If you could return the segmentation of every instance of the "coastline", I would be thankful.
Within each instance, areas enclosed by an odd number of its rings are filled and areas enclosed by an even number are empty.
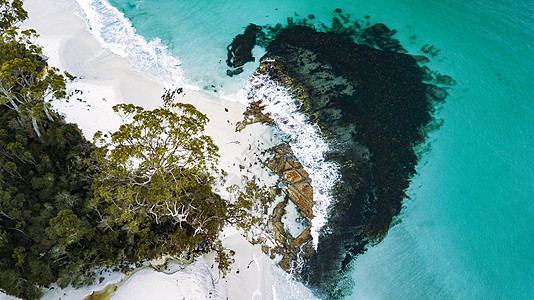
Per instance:
[[[80,9],[74,0],[29,0],[24,2],[24,6],[30,17],[21,27],[34,29],[41,35],[35,42],[43,47],[43,53],[48,56],[50,64],[77,77],[75,81],[68,84],[68,91],[72,96],[68,102],[53,102],[53,107],[66,116],[66,121],[77,124],[89,141],[97,130],[105,132],[117,130],[121,120],[111,110],[112,105],[125,102],[151,109],[159,105],[161,95],[166,87],[162,83],[131,69],[127,58],[118,55],[103,47],[93,35],[82,17],[76,13]],[[110,284],[120,284],[114,296],[118,299],[132,299],[148,293],[153,299],[183,296],[188,297],[213,297],[217,299],[267,299],[295,295],[295,285],[304,298],[312,298],[311,293],[300,283],[295,282],[266,255],[261,251],[261,245],[251,245],[235,228],[227,228],[222,234],[222,241],[224,246],[235,251],[235,262],[226,278],[221,278],[211,253],[198,258],[191,266],[168,263],[173,272],[158,272],[149,268],[143,268],[128,276],[118,272],[108,273],[101,283],[76,290],[72,288],[60,289],[56,287],[47,291],[42,299],[81,299],[103,289]],[[224,198],[229,197],[224,187],[234,184],[242,185],[244,177],[250,179],[257,175],[266,185],[277,180],[260,167],[251,163],[254,155],[273,145],[273,136],[269,127],[258,124],[248,126],[241,132],[235,132],[235,124],[243,119],[245,105],[239,102],[220,99],[206,93],[186,87],[178,98],[180,102],[190,103],[211,119],[205,131],[220,148],[219,167],[228,173],[225,185],[215,189]],[[6,295],[0,294],[0,299],[8,299]],[[202,289],[194,288],[201,283]]]
[[[72,45],[78,45],[81,51],[66,59],[83,74],[101,62],[115,64],[114,71],[121,70],[140,77],[139,84],[148,84],[145,89],[133,85],[134,91],[147,92],[153,82],[161,88],[169,84],[168,75],[180,83],[184,72],[201,87],[200,95],[209,90],[210,96],[235,100],[233,93],[258,67],[258,58],[268,54],[264,50],[253,52],[256,62],[248,63],[242,74],[233,78],[225,76],[227,44],[250,23],[274,27],[278,23],[295,23],[307,16],[308,22],[343,25],[367,27],[378,22],[398,31],[394,36],[410,54],[431,56],[426,64],[431,70],[450,75],[458,84],[449,91],[448,99],[435,107],[433,113],[438,121],[424,144],[414,147],[418,162],[399,214],[392,221],[386,237],[377,245],[367,245],[363,254],[354,257],[350,264],[345,264],[346,278],[341,284],[350,299],[457,298],[534,298],[534,288],[528,278],[534,278],[534,235],[533,202],[526,201],[534,191],[531,166],[534,162],[533,138],[528,133],[534,131],[534,102],[529,102],[534,86],[529,70],[534,70],[534,61],[525,60],[533,50],[525,41],[534,40],[534,7],[525,2],[432,1],[419,3],[407,1],[341,1],[321,2],[307,1],[276,3],[257,1],[242,2],[237,12],[233,2],[114,0],[22,0],[36,6],[33,23],[56,23],[69,28],[80,21],[97,40],[94,55],[79,59],[88,49],[89,38],[81,30],[69,32],[84,38],[72,38]],[[147,268],[109,274],[96,269],[96,284],[80,290],[59,290],[51,283],[47,299],[99,299],[95,294],[90,298],[85,297],[94,291],[103,292],[126,280],[114,298],[153,298],[159,292],[182,298],[220,299],[224,297],[292,299],[299,296],[287,297],[292,289],[272,266],[265,256],[244,255],[245,249],[258,250],[245,243],[236,255],[237,263],[248,269],[232,269],[231,282],[235,282],[235,276],[269,273],[264,279],[231,286],[211,266],[213,257],[203,256],[192,266],[164,264],[158,259],[151,261],[160,272]],[[94,79],[87,77],[68,85],[73,98],[67,103],[54,103],[71,122],[84,123],[83,130],[117,126],[111,106],[123,98],[117,80],[126,76],[105,69],[105,63]],[[65,38],[50,26],[42,26],[41,32],[50,61],[57,57],[53,65],[60,66],[58,52]],[[285,216],[280,202],[275,209],[280,230],[291,220],[291,201],[286,200]],[[225,246],[232,247],[243,239],[230,230],[225,233]],[[356,240],[350,230],[335,226],[330,232]],[[343,215],[351,206],[342,204],[330,210],[331,215]],[[150,95],[127,100],[157,101],[160,95],[155,92]],[[281,172],[281,178],[300,179],[301,172]],[[328,259],[317,260],[328,268],[333,251],[326,251]],[[196,294],[186,284],[207,287]],[[238,183],[242,173],[236,168],[232,179]],[[4,251],[8,265],[13,266],[10,251]],[[349,189],[357,186],[341,181],[339,187]],[[15,245],[24,241],[14,234],[11,240]],[[40,214],[40,207],[32,206],[35,217]],[[0,288],[0,299],[18,299],[4,295]],[[110,53],[115,53],[124,58],[116,61]],[[345,156],[327,155],[347,162]],[[67,16],[55,6],[70,11]],[[28,198],[39,200],[28,190]],[[342,112],[358,107],[347,105]],[[285,297],[277,292],[286,288]],[[55,261],[38,259],[46,264]],[[300,230],[287,232],[295,236]],[[107,278],[98,285],[101,276]],[[72,9],[77,5],[84,11]],[[92,132],[84,132],[89,139]],[[233,156],[248,154],[235,152]],[[39,228],[47,227],[47,220]],[[329,278],[328,272],[319,272]],[[248,129],[264,126],[252,125]],[[171,52],[177,56],[164,55]]]
[[[68,91],[72,96],[68,102],[53,102],[53,107],[66,116],[66,122],[77,123],[87,139],[91,140],[94,133],[100,130],[106,132],[118,129],[121,119],[112,112],[112,106],[119,103],[129,103],[149,109],[153,109],[161,103],[160,98],[166,88],[172,88],[130,68],[128,59],[113,53],[108,49],[102,47],[89,30],[84,20],[76,13],[80,8],[74,0],[30,0],[23,3],[30,16],[21,27],[34,29],[41,35],[35,42],[43,47],[43,53],[49,57],[50,64],[77,77],[74,81],[68,84]],[[186,87],[183,94],[178,96],[178,101],[193,104],[198,110],[207,115],[210,121],[206,128],[206,134],[210,135],[220,148],[219,167],[229,173],[229,184],[239,184],[244,171],[249,178],[253,177],[250,170],[241,170],[238,165],[243,163],[243,158],[271,145],[262,146],[271,134],[268,128],[259,125],[249,126],[240,133],[235,132],[235,124],[243,119],[242,113],[246,107],[238,101],[223,100],[207,93]],[[257,168],[253,174],[267,179],[268,174]],[[181,87],[179,81],[174,88]]]

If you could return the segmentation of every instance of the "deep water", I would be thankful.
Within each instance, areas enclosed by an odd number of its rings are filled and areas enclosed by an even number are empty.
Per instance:
[[[531,198],[534,193],[534,82],[532,74],[534,70],[534,2],[527,0],[510,1],[500,0],[472,1],[467,0],[393,1],[242,1],[110,0],[129,19],[139,34],[150,40],[158,38],[169,47],[170,53],[180,59],[184,74],[190,83],[226,95],[232,95],[243,86],[257,66],[258,61],[246,65],[244,73],[231,78],[226,76],[226,45],[250,23],[263,24],[283,23],[289,17],[314,15],[314,20],[329,23],[337,7],[354,19],[381,22],[398,32],[396,36],[410,54],[423,54],[421,48],[429,43],[438,49],[427,65],[433,70],[452,76],[457,83],[444,104],[440,106],[434,115],[444,123],[439,129],[431,132],[426,144],[417,149],[420,159],[401,212],[383,241],[357,258],[351,267],[354,283],[350,299],[497,299],[504,298],[523,299],[534,298],[534,203]],[[254,49],[257,58],[263,51]],[[79,0],[91,4],[97,0]]]

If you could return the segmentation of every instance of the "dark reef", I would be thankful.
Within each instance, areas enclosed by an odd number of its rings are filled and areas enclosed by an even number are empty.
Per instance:
[[[248,62],[256,61],[252,54],[252,50],[256,43],[256,35],[259,29],[259,27],[253,24],[249,24],[245,29],[244,33],[237,35],[232,42],[227,48],[228,53],[226,62],[229,67],[234,68],[234,70],[228,70],[227,75],[231,77],[240,74],[243,70],[241,67]]]
[[[305,20],[288,19],[288,26],[264,27],[257,35],[257,44],[266,45],[267,54],[262,58],[257,73],[265,74],[291,92],[309,121],[318,125],[323,136],[332,150],[327,156],[328,160],[335,161],[340,167],[342,179],[332,191],[335,201],[330,209],[327,226],[320,236],[317,252],[309,243],[302,246],[300,257],[305,262],[295,275],[316,291],[319,296],[332,299],[342,298],[351,282],[346,273],[354,256],[365,252],[365,245],[379,243],[386,235],[393,218],[399,213],[418,160],[414,147],[424,142],[428,129],[434,125],[433,113],[436,104],[444,100],[448,93],[442,88],[455,84],[451,77],[438,74],[418,64],[429,62],[427,57],[408,55],[397,39],[393,38],[396,32],[383,24],[366,25],[362,22],[354,22],[337,10],[332,25],[308,25]],[[435,47],[425,46],[430,54],[440,52]]]

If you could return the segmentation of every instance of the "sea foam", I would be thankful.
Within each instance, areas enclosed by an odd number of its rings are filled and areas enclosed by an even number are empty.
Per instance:
[[[249,96],[256,101],[261,100],[265,106],[264,112],[269,113],[282,133],[287,135],[292,151],[309,175],[313,191],[313,198],[315,203],[313,207],[314,218],[312,220],[311,234],[313,238],[313,245],[316,250],[318,244],[320,231],[327,222],[328,209],[333,200],[330,191],[341,177],[338,165],[333,162],[325,160],[324,155],[331,150],[320,134],[320,129],[315,125],[308,122],[306,116],[299,111],[299,107],[286,89],[270,79],[268,75],[256,74],[252,78],[249,84]]]
[[[169,86],[176,86],[185,87],[196,90],[198,88],[187,83],[184,76],[180,59],[171,55],[166,45],[158,38],[148,41],[137,33],[131,22],[119,10],[114,7],[106,0],[76,0],[81,9],[81,15],[86,21],[90,30],[103,48],[108,49],[118,55],[127,59],[132,69],[142,73]]]
[[[261,82],[265,85],[260,89],[253,90],[254,97],[263,100],[266,105],[266,111],[271,113],[281,131],[290,137],[290,144],[294,153],[309,174],[312,181],[313,193],[315,204],[313,209],[314,215],[312,222],[312,234],[314,247],[317,247],[319,232],[326,223],[327,211],[332,199],[329,193],[335,182],[339,180],[340,176],[337,165],[332,162],[326,162],[323,156],[330,149],[320,136],[318,127],[308,123],[304,115],[298,111],[298,107],[287,91],[287,90],[262,75],[252,78],[251,84]],[[198,87],[186,81],[180,59],[171,55],[166,45],[158,38],[148,41],[137,33],[131,22],[118,9],[114,7],[106,0],[76,0],[81,9],[81,15],[86,20],[89,29],[102,46],[116,54],[127,59],[133,70],[138,71],[170,86],[181,86],[198,91]],[[230,98],[241,100],[247,99],[241,92]],[[250,86],[244,90],[251,90]]]

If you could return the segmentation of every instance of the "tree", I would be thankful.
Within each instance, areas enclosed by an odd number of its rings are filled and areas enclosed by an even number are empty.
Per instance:
[[[57,240],[65,247],[73,243],[78,241],[83,238],[92,238],[93,230],[87,228],[80,218],[70,209],[66,209],[59,211],[56,217],[50,220],[50,227],[47,228],[46,231],[49,236],[50,240]]]
[[[257,178],[253,176],[252,180],[247,181],[243,187],[236,185],[232,185],[227,189],[233,197],[233,203],[229,207],[230,223],[238,228],[242,229],[245,233],[252,232],[253,226],[257,225],[260,223],[267,223],[268,214],[265,213],[274,200],[274,196],[265,185],[261,186],[257,183]]]
[[[22,4],[23,4],[21,0],[11,0],[13,1],[5,0],[0,0],[0,35],[3,35],[4,31],[7,29],[14,27],[14,26],[27,18],[27,12],[23,9]]]
[[[34,30],[27,30],[19,31],[18,24],[27,18],[27,12],[23,9],[21,0],[0,0],[0,103],[16,111],[22,120],[30,120],[36,134],[39,138],[41,134],[37,123],[39,119],[45,116],[50,120],[54,119],[50,111],[51,106],[47,99],[61,99],[66,97],[65,77],[55,68],[49,67],[42,52],[42,48],[32,43],[38,36]],[[70,78],[70,74],[65,74]]]
[[[204,251],[210,250],[227,218],[227,205],[225,201],[212,192],[211,185],[216,167],[218,147],[214,144],[211,138],[202,133],[209,119],[191,104],[174,103],[174,96],[182,90],[167,91],[162,97],[163,106],[152,110],[146,110],[141,107],[130,104],[121,104],[114,106],[114,110],[123,117],[124,123],[107,141],[100,131],[95,134],[95,144],[101,145],[95,152],[99,176],[94,185],[94,198],[92,204],[97,207],[101,204],[109,204],[103,213],[107,216],[105,224],[124,226],[139,239],[140,244],[158,245],[159,253],[149,252],[144,255],[160,255],[164,253],[179,255],[185,252]],[[149,250],[140,245],[141,249]]]
[[[53,121],[42,120],[43,133],[38,139],[25,124],[21,124],[19,113],[4,106],[0,106],[0,288],[10,294],[26,299],[38,299],[41,292],[39,286],[47,286],[59,279],[67,285],[84,278],[89,278],[87,274],[91,268],[110,258],[93,252],[101,241],[95,239],[99,217],[86,202],[89,197],[92,180],[83,161],[90,157],[93,146],[83,138],[81,131],[74,124],[67,124],[59,118]],[[67,266],[76,268],[78,272],[65,272]],[[110,255],[117,252],[116,246]]]
[[[60,73],[58,69],[48,66],[43,56],[41,47],[35,45],[27,42],[37,37],[35,31],[31,30],[26,30],[19,33],[16,28],[5,29],[0,38],[0,103],[16,111],[23,118],[27,118],[31,120],[34,130],[38,136],[41,136],[37,121],[45,115],[51,121],[53,118],[50,112],[51,107],[50,103],[46,101],[48,98],[57,99],[61,99],[66,97],[66,90],[65,77]]]

